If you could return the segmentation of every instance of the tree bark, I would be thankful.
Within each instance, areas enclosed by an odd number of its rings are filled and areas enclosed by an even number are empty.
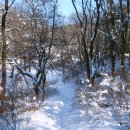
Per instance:
[[[115,49],[115,45],[116,43],[114,38],[113,35],[115,35],[115,31],[116,33],[115,28],[115,20],[114,7],[113,8],[114,4],[114,1],[112,0],[110,0],[110,13],[111,19],[110,20],[112,29],[112,33],[114,33],[109,35],[110,37],[109,36],[110,44],[110,51],[111,65],[112,76],[114,77],[115,75],[115,68],[116,58],[115,51],[116,53]]]
[[[2,48],[2,80],[1,85],[3,89],[3,91],[1,95],[1,99],[3,99],[5,95],[6,87],[6,55],[7,51],[6,36],[5,28],[7,28],[5,26],[7,13],[8,11],[8,0],[5,0],[5,7],[2,17],[1,29],[2,33],[2,41],[3,45]]]
[[[119,0],[121,15],[121,21],[122,25],[121,36],[122,47],[121,58],[121,65],[122,75],[123,79],[126,79],[125,64],[125,58],[126,60],[125,56],[127,43],[127,37],[128,27],[129,13],[129,0],[127,0],[127,5],[126,9],[127,7],[127,12],[125,12],[123,10],[124,6],[123,8],[123,1],[121,0]],[[127,19],[125,22],[125,16],[126,14],[124,13],[127,13],[128,17],[127,15]]]

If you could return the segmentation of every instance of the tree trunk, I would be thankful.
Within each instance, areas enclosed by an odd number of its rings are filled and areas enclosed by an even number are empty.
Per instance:
[[[115,51],[116,53],[115,49],[115,45],[116,43],[114,37],[116,33],[114,32],[116,32],[115,29],[115,21],[114,6],[114,1],[112,0],[110,0],[110,13],[111,19],[110,19],[112,30],[113,36],[111,33],[109,38],[110,42],[110,50],[111,64],[111,68],[113,78],[115,75],[115,70],[116,56]]]
[[[121,0],[119,0],[121,13],[121,20],[122,26],[121,35],[122,45],[121,60],[121,65],[122,75],[123,79],[126,79],[125,64],[125,55],[126,51],[127,39],[128,25],[128,21],[129,20],[125,21],[125,15],[123,11],[123,3],[122,5],[123,1]],[[129,0],[127,2],[127,10],[128,20],[129,18]]]
[[[89,55],[87,49],[85,38],[85,35],[82,34],[82,38],[81,42],[83,46],[83,52],[85,65],[87,72],[87,80],[88,78],[89,82],[91,82],[90,79],[91,81],[91,77],[90,73],[91,75],[90,70],[90,64]]]
[[[111,66],[112,76],[115,77],[115,64],[116,60],[115,49],[115,41],[111,40],[113,41],[109,41],[111,42],[110,47],[110,52],[111,62]]]
[[[7,13],[8,11],[8,0],[5,0],[5,9],[2,16],[2,21],[1,25],[2,33],[2,44],[3,42],[2,51],[2,80],[1,85],[3,89],[3,91],[1,95],[1,99],[3,99],[5,95],[6,87],[6,56],[7,50],[6,37],[5,26]]]

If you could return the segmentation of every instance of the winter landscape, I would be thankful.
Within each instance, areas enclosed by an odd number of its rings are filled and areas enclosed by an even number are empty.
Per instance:
[[[130,0],[64,0],[66,1],[58,0],[0,0],[0,54],[0,130],[105,130],[130,130]]]

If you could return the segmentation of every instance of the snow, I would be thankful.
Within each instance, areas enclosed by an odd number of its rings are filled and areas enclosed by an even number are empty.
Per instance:
[[[125,56],[128,57],[129,57],[130,54],[129,53],[125,53]]]
[[[119,123],[115,120],[113,116],[112,109],[109,108],[111,107],[104,108],[103,104],[104,105],[109,105],[109,103],[104,96],[106,96],[110,94],[109,89],[105,89],[110,87],[115,91],[113,92],[118,92],[122,89],[117,85],[120,84],[124,85],[121,80],[120,76],[115,76],[117,77],[113,78],[109,75],[105,73],[101,73],[104,77],[99,84],[100,85],[102,89],[94,90],[93,91],[93,87],[81,87],[78,86],[73,79],[66,81],[63,80],[63,75],[60,71],[56,70],[48,70],[47,73],[47,84],[48,84],[45,90],[46,93],[44,101],[41,103],[40,108],[36,106],[36,107],[37,108],[32,111],[28,111],[24,113],[22,115],[25,120],[28,119],[28,123],[24,123],[20,125],[22,125],[22,130],[29,130],[27,129],[36,130],[105,130],[103,129],[110,130],[118,130],[120,127]],[[39,105],[37,98],[38,97],[32,96],[32,101],[34,101]],[[19,104],[23,104],[23,99],[18,99]],[[80,97],[81,102],[77,102],[77,97]],[[80,88],[80,92],[79,94],[77,90]],[[29,100],[27,96],[24,100]],[[17,114],[17,111],[13,111],[13,113]],[[83,82],[85,86],[86,82]],[[82,78],[81,82],[84,81]],[[30,105],[29,103],[25,105]]]
[[[102,86],[109,86],[110,85],[110,81],[113,80],[109,77],[105,78],[100,84]]]
[[[80,108],[75,105],[75,97],[77,86],[73,80],[69,81],[63,82],[61,72],[57,71],[48,71],[47,78],[48,81],[53,83],[54,84],[50,84],[48,88],[47,87],[46,90],[47,92],[47,89],[56,89],[57,91],[57,93],[56,93],[51,96],[52,95],[47,96],[43,103],[42,104],[40,109],[32,112],[26,113],[25,117],[26,116],[29,115],[30,120],[28,124],[25,129],[40,130],[105,130],[103,129],[110,130],[115,130],[117,129],[117,125],[113,122],[109,121],[110,120],[109,117],[107,122],[107,120],[103,120],[101,124],[100,119],[101,118],[97,115],[93,115],[93,110],[89,110],[89,114],[94,117],[91,120],[90,116],[88,116],[86,115],[86,111]],[[98,104],[96,102],[92,102],[92,100],[90,100],[90,104],[94,107],[96,108],[98,107],[99,108]],[[105,90],[103,91],[99,91],[98,94],[100,95],[108,92]],[[106,115],[107,118],[108,114],[111,118],[111,113],[107,114]],[[85,95],[82,95],[82,98],[85,99]],[[84,103],[86,103],[86,102],[84,99]]]
[[[53,130],[58,130],[56,122],[56,120],[55,120],[42,112],[43,111],[38,111],[32,115],[31,124],[31,126],[33,129],[40,130],[48,129]]]
[[[81,34],[85,33],[84,32],[83,28],[81,28]]]
[[[34,102],[36,99],[36,97],[33,97]]]
[[[60,75],[59,72],[56,71],[52,73],[50,72],[48,72],[47,79],[50,81],[55,81],[60,80],[57,83],[49,87],[52,87],[59,90],[58,95],[56,95],[52,97],[47,98],[42,105],[42,108],[38,111],[37,111],[32,114],[31,115],[31,121],[29,126],[37,130],[42,130],[46,129],[53,130],[59,130],[64,128],[66,123],[66,121],[68,117],[68,111],[70,115],[72,110],[71,106],[71,102],[74,97],[74,87],[73,89],[74,84],[75,83],[71,82],[64,83],[60,77],[61,77],[61,73]]]
[[[4,10],[3,14],[5,14],[3,15],[7,14],[7,10]]]
[[[101,30],[96,30],[99,32],[105,35],[105,36],[109,37],[109,35],[105,32]]]
[[[3,89],[0,85],[0,95],[2,93]]]

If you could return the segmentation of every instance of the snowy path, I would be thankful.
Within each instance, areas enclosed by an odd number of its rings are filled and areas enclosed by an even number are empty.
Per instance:
[[[50,96],[46,99],[45,100],[43,104],[41,109],[33,114],[31,117],[31,125],[30,123],[31,128],[38,130],[68,130],[69,124],[71,120],[70,118],[73,112],[73,105],[72,105],[75,91],[74,87],[75,84],[69,82],[65,83],[64,84],[61,78],[62,76],[57,72],[53,72],[53,76],[51,72],[50,72],[47,77],[48,80],[54,82],[52,81],[56,81],[56,84],[50,86],[54,89],[57,89],[57,93],[54,95]]]
[[[57,89],[57,93],[54,95],[50,96],[44,100],[43,104],[39,111],[34,111],[31,115],[31,121],[28,125],[28,127],[34,130],[105,130],[103,129],[110,130],[114,130],[108,126],[110,125],[103,126],[101,123],[100,125],[97,123],[95,128],[95,124],[93,127],[91,123],[89,123],[89,119],[86,118],[81,116],[80,111],[77,107],[75,110],[75,106],[73,104],[74,99],[75,95],[75,87],[76,85],[72,82],[73,81],[64,83],[61,78],[62,77],[59,72],[55,71],[54,73],[53,71],[53,76],[51,72],[48,74],[47,78],[49,81],[53,81],[56,80],[57,82],[53,85],[49,86],[53,88],[53,89]]]

